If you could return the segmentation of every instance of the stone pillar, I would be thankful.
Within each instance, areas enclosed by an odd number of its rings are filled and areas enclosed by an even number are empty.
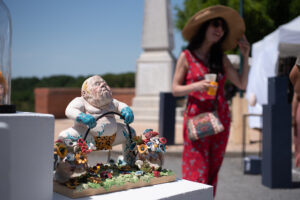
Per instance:
[[[135,114],[135,121],[141,121],[158,122],[159,110],[159,92],[170,92],[172,88],[172,80],[174,71],[175,59],[171,52],[174,46],[172,22],[170,4],[170,0],[145,0],[144,19],[142,41],[142,47],[144,51],[140,56],[137,61],[136,86],[136,95],[134,99],[132,108]]]

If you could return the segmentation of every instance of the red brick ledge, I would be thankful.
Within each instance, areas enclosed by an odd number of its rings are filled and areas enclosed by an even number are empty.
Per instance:
[[[81,96],[80,88],[35,88],[34,92],[35,96],[35,112],[52,114],[57,118],[65,118],[65,111],[66,107],[73,98]],[[117,99],[129,105],[130,107],[132,104],[132,100],[135,95],[135,88],[112,88],[113,96],[113,98]]]

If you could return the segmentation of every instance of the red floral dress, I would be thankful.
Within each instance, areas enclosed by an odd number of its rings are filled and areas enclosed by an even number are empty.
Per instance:
[[[214,97],[210,96],[205,92],[195,91],[197,92],[191,92],[188,96],[187,106],[184,118],[183,130],[184,144],[184,149],[182,159],[182,175],[183,179],[194,181],[207,184],[214,186],[214,194],[215,196],[217,181],[217,176],[223,160],[226,147],[229,135],[230,121],[230,112],[224,94],[224,86],[226,79],[225,75],[218,74],[218,81],[219,85],[217,95],[217,102]],[[194,142],[188,139],[188,133],[186,124],[187,120],[187,117],[192,117],[197,115],[200,113],[215,110],[215,106],[216,102],[219,117],[224,127],[224,131],[216,135],[208,136]],[[189,50],[185,50],[184,53],[188,63],[188,70],[185,79],[185,84],[187,85],[200,80],[203,80],[206,73],[209,73],[209,69],[205,66],[201,60],[197,59]]]

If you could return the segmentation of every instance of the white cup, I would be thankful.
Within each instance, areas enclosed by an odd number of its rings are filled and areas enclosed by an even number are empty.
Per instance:
[[[217,75],[212,73],[209,73],[204,75],[205,79],[206,80],[210,81],[215,82],[216,80]]]
[[[218,82],[217,84],[216,79],[217,75],[212,73],[209,73],[204,75],[205,76],[205,80],[206,80],[210,81],[210,85],[211,85],[208,89],[207,94],[211,96],[215,96],[217,92]]]

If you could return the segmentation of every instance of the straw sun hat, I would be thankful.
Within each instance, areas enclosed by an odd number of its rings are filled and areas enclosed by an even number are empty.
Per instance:
[[[241,38],[245,31],[245,25],[244,21],[241,17],[237,11],[229,7],[218,5],[216,6],[212,6],[199,11],[192,17],[189,20],[185,26],[182,32],[183,37],[188,41],[190,41],[196,33],[197,31],[203,23],[209,20],[220,17],[224,19],[226,21],[228,28],[228,32],[227,36],[223,42],[222,46],[224,51],[225,50],[230,50],[235,48],[237,44],[237,43]]]

